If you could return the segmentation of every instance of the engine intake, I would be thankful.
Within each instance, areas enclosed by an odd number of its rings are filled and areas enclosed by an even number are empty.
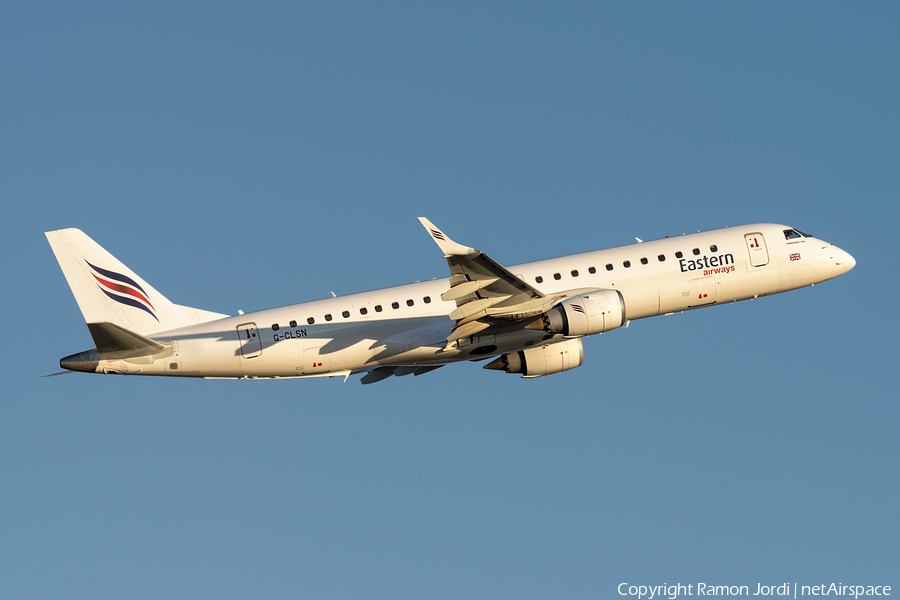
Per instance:
[[[623,295],[617,290],[601,290],[567,298],[552,308],[526,328],[542,330],[548,333],[570,336],[581,336],[602,333],[622,326],[626,320],[626,310]]]
[[[582,365],[584,356],[581,338],[574,338],[527,349],[513,353],[502,355],[482,368],[503,371],[510,373],[521,373],[524,377],[528,378],[563,372]]]

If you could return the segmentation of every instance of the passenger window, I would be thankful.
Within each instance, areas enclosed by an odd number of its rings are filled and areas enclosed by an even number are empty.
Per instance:
[[[279,325],[277,324],[273,324],[272,326],[272,330],[275,331],[279,330]]]
[[[308,325],[309,324],[313,324],[315,323],[315,319],[313,317],[309,317],[307,320]]]
[[[640,262],[645,265],[649,264],[648,263],[648,259],[645,257],[644,257],[640,259]]]
[[[332,319],[332,315],[330,314],[326,314],[325,316],[325,320],[330,322]]]
[[[430,303],[431,301],[431,300],[430,296],[426,296],[423,298],[423,302],[426,304]]]
[[[392,305],[391,305],[393,309],[398,309],[399,307],[399,303],[395,301],[396,302],[392,302]]]
[[[361,308],[360,309],[360,314],[362,315],[366,315],[368,311],[367,312],[367,308],[363,307]]]
[[[676,258],[680,259],[683,258],[683,254],[681,251],[677,251],[675,254]]]
[[[376,312],[382,312],[382,306],[380,305],[376,305],[374,308]]]
[[[555,280],[559,280],[561,279],[561,275],[559,273],[555,273],[553,276]]]
[[[596,272],[596,268],[592,266],[592,267],[589,268],[589,273],[591,274],[595,274]]]
[[[714,253],[718,251],[717,245],[711,245],[710,247],[710,251]]]
[[[346,310],[342,312],[342,316],[345,318],[349,318],[350,314],[348,310],[347,312]]]
[[[664,254],[660,254],[658,257],[659,262],[663,262],[667,259],[666,258]]]
[[[627,260],[623,262],[623,266],[626,268],[630,268],[631,264],[629,260],[628,262]]]
[[[571,272],[571,276],[574,277],[578,277],[579,275],[579,274],[578,270],[572,270]]]
[[[542,283],[543,281],[543,280],[542,276],[537,276],[535,279],[536,282],[538,283]]]
[[[694,255],[699,255],[700,253],[700,252],[699,248],[694,248],[692,251]]]
[[[606,266],[606,270],[611,271],[612,271],[614,267],[613,266],[612,264],[607,264]]]
[[[411,307],[412,306],[414,305],[414,301],[412,299],[408,299],[406,302],[407,305]]]
[[[296,327],[297,327],[297,321],[295,320],[291,320],[289,325],[293,328]]]

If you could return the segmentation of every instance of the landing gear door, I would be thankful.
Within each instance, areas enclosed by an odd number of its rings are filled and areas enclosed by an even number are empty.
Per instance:
[[[261,341],[255,323],[245,323],[236,327],[237,335],[241,345],[240,346],[241,354],[243,359],[250,359],[259,357],[262,353]]]
[[[745,240],[748,248],[750,265],[754,267],[760,267],[768,264],[769,258],[764,238],[761,233],[745,234]]]

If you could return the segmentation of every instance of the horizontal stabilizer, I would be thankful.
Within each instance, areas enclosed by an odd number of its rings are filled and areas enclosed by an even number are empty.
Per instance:
[[[100,323],[88,323],[88,327],[97,349],[103,359],[114,359],[133,358],[158,354],[166,350],[167,346],[128,330],[118,325],[107,322]]]

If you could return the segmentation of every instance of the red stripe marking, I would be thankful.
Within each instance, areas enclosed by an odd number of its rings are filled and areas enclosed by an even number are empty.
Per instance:
[[[146,297],[134,289],[118,283],[99,277],[95,274],[92,273],[95,279],[102,285],[113,291],[131,296],[144,302],[155,310],[155,308]]]

